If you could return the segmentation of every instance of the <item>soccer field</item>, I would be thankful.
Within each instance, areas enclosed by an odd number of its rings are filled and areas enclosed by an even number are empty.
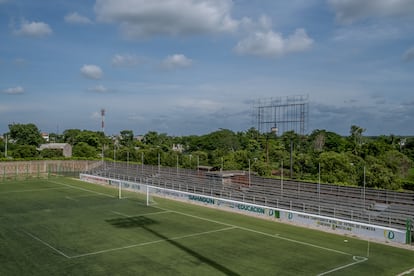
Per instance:
[[[398,275],[414,268],[414,251],[321,232],[208,208],[176,202],[156,197],[154,205],[146,206],[145,195],[123,192],[126,198],[118,199],[118,190],[65,178],[50,178],[33,180],[0,182],[0,275]]]

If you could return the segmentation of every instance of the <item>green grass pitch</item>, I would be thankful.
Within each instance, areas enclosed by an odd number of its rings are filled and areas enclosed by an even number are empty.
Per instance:
[[[331,234],[217,210],[158,198],[155,205],[145,206],[145,195],[124,192],[125,199],[118,199],[118,190],[65,178],[23,180],[0,182],[0,275],[377,275],[396,275],[414,269],[414,251]]]

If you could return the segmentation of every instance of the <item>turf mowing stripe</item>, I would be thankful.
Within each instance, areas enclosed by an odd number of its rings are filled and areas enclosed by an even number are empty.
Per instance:
[[[130,245],[122,247],[114,248],[88,253],[72,256],[68,258],[78,258],[85,257],[93,255],[101,254],[110,252],[122,250],[131,248],[138,247],[155,244],[169,241],[173,241],[187,238],[192,237],[205,235],[218,232],[226,231],[231,230],[236,228],[234,227],[228,227],[220,229],[214,230],[191,234],[182,236],[175,237],[173,238],[161,239],[148,242]]]
[[[3,192],[0,192],[0,194],[18,193],[31,192],[41,191],[50,190],[68,189],[71,189],[68,187],[55,187],[53,188],[45,188],[33,189],[19,190],[15,190]]]
[[[32,238],[38,241],[44,245],[48,247],[59,254],[69,259],[70,257],[61,251],[52,246],[46,242],[37,237],[30,233],[25,231],[22,231],[26,234]]]
[[[338,271],[351,266],[364,262],[368,260],[368,258],[363,257],[359,257],[355,256],[353,258],[355,262],[335,268],[329,271],[324,272],[320,274],[317,275],[319,276],[326,275],[336,271]]]
[[[242,227],[226,223],[205,218],[193,215],[163,208],[154,206],[154,208],[157,208],[162,210],[171,211],[171,212],[203,220],[223,225],[238,228],[247,231],[263,235],[274,238],[285,240],[294,243],[296,243],[316,248],[341,254],[344,255],[353,256],[352,254],[345,252],[329,248],[328,248],[313,244],[292,239],[283,237],[278,234],[275,235],[259,231],[244,227]]]

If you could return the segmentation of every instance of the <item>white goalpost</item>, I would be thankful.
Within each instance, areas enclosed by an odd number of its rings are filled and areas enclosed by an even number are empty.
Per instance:
[[[129,197],[123,193],[124,190],[133,192],[137,192],[145,195],[145,205],[148,206],[155,205],[156,203],[151,195],[151,187],[147,185],[141,185],[134,183],[129,183],[121,181],[118,181],[118,199],[126,199]],[[141,188],[146,187],[143,189]]]

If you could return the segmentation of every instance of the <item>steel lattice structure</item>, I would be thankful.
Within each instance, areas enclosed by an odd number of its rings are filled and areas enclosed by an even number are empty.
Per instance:
[[[277,134],[281,134],[287,131],[293,131],[299,134],[304,135],[306,131],[308,123],[309,108],[308,95],[297,95],[291,96],[273,98],[259,99],[254,103],[253,110],[253,120],[255,126],[260,133],[267,133],[271,131],[277,131]]]

